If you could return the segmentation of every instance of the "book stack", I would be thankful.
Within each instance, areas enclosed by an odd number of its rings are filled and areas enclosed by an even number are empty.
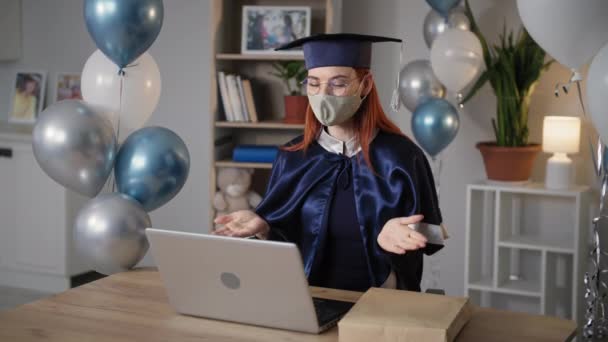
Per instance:
[[[257,113],[254,100],[252,88],[250,80],[242,78],[240,75],[228,74],[222,71],[218,71],[218,83],[220,91],[221,100],[224,110],[226,121],[254,122],[258,122]]]
[[[272,145],[237,145],[233,151],[233,160],[239,162],[267,163],[272,163],[275,159],[278,152],[278,146]]]

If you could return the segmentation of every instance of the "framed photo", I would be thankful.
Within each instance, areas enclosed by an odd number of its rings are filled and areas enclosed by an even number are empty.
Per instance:
[[[242,21],[241,54],[288,54],[295,55],[302,54],[301,50],[274,51],[275,48],[292,41],[310,35],[311,27],[311,8],[306,6],[243,6]]]
[[[54,100],[59,101],[69,99],[78,99],[82,100],[81,87],[81,77],[80,73],[58,73],[56,80],[56,88]]]
[[[12,91],[10,104],[8,121],[12,123],[35,123],[36,119],[43,108],[43,104],[45,95],[46,81],[46,72],[42,71],[17,71],[12,81]]]

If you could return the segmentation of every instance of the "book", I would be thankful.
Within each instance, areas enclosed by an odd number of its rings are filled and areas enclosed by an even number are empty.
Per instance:
[[[242,83],[242,78],[239,74],[239,76],[237,76],[237,84],[239,96],[239,99],[241,107],[242,112],[244,116],[244,121],[245,121],[249,122],[250,120],[246,105],[246,101],[244,95]]]
[[[459,332],[470,319],[472,315],[472,307],[468,298],[453,297],[441,295],[372,287],[364,293],[353,307],[338,323],[339,340],[356,342],[373,341],[402,341],[449,342],[454,341]]]
[[[249,79],[244,79],[242,84],[248,113],[249,114],[249,118],[251,122],[258,122],[257,110],[256,110],[251,83]]]
[[[225,116],[227,121],[234,121],[234,115],[232,111],[231,104],[227,88],[225,73],[222,71],[218,71],[218,82],[220,93],[221,100],[223,107]]]
[[[273,163],[278,153],[278,146],[272,145],[236,145],[233,151],[233,160],[239,162]]]
[[[234,121],[245,121],[241,106],[237,83],[236,80],[236,75],[230,74],[226,76],[227,87],[230,100],[231,107],[233,111],[234,115]]]

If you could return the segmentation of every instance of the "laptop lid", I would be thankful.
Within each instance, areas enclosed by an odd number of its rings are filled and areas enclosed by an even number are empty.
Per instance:
[[[178,313],[263,326],[315,333],[320,331],[298,248],[292,243],[247,239],[163,230],[148,228],[146,234],[150,242],[152,254],[157,265],[171,304]]]

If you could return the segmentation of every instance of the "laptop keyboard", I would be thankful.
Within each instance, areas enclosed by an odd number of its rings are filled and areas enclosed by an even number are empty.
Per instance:
[[[313,302],[316,312],[318,321],[320,328],[328,324],[336,322],[350,310],[355,303],[334,300],[318,298],[313,298]]]

